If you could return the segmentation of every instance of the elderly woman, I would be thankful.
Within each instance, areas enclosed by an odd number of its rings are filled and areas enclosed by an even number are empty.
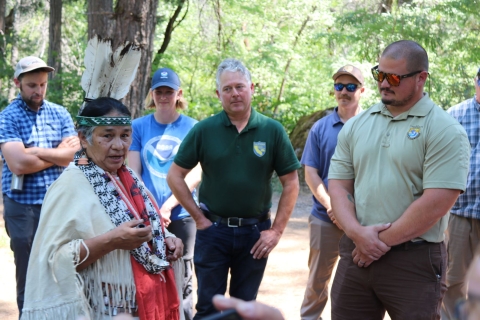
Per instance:
[[[88,103],[77,120],[77,129],[82,148],[75,156],[75,160],[51,186],[46,194],[37,233],[34,241],[27,274],[26,295],[22,319],[76,319],[80,314],[92,319],[109,319],[118,313],[129,313],[141,319],[179,319],[179,303],[173,271],[169,262],[181,258],[183,251],[182,241],[164,229],[158,206],[145,187],[131,170],[123,164],[129,149],[132,133],[130,113],[122,103],[112,98],[99,98]]]

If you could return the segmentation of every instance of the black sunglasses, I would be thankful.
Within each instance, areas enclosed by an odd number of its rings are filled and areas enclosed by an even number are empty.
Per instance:
[[[355,92],[358,86],[357,84],[349,83],[350,84],[335,83],[334,86],[335,90],[340,92],[341,91],[342,91],[344,87],[349,92]]]
[[[378,65],[371,69],[371,72],[374,79],[378,82],[382,82],[386,79],[388,83],[392,86],[399,86],[400,84],[401,79],[411,77],[417,74],[422,72],[422,70],[417,71],[407,74],[403,75],[399,75],[390,73],[386,73],[378,70]]]

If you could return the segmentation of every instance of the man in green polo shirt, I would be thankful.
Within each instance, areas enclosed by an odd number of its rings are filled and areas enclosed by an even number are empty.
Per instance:
[[[339,243],[340,259],[332,288],[332,319],[383,319],[386,310],[392,319],[439,319],[441,303],[445,291],[446,251],[443,241],[448,219],[447,214],[461,192],[465,190],[468,170],[470,149],[465,131],[459,123],[434,103],[423,90],[428,76],[428,57],[426,52],[417,42],[402,40],[391,44],[383,51],[378,66],[372,68],[372,75],[377,82],[382,101],[347,122],[338,136],[338,144],[329,169],[329,190],[334,214],[346,233]]]
[[[279,241],[291,214],[298,195],[299,187],[297,171],[300,165],[284,129],[281,124],[255,111],[250,105],[254,89],[248,69],[238,60],[226,59],[218,67],[216,79],[218,96],[222,104],[223,111],[196,124],[184,139],[167,176],[167,180],[174,195],[196,221],[197,229],[194,257],[194,262],[198,288],[195,320],[216,312],[211,300],[215,294],[225,294],[228,274],[229,270],[231,274],[229,295],[246,301],[255,299],[262,279],[268,256]],[[183,179],[199,162],[203,168],[202,181],[199,191],[199,205],[198,207]],[[274,170],[278,176],[283,187],[274,223],[270,222],[270,212],[272,191],[271,180]]]

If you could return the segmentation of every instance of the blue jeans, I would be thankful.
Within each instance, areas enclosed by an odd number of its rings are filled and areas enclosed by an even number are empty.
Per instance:
[[[249,301],[256,298],[267,262],[267,258],[259,259],[254,259],[250,251],[260,236],[260,232],[267,230],[271,227],[271,219],[254,225],[241,227],[229,227],[225,225],[216,223],[204,230],[197,230],[194,254],[194,264],[198,284],[197,295],[196,314],[194,318],[196,320],[216,312],[211,300],[215,294],[226,294],[227,280],[229,269],[231,275],[229,291],[230,296]]]

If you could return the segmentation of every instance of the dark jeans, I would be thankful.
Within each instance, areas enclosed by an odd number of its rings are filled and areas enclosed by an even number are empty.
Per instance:
[[[20,315],[23,307],[26,277],[29,258],[35,233],[37,229],[41,210],[41,205],[28,205],[19,203],[9,198],[5,194],[3,195],[5,228],[7,233],[10,238],[10,247],[14,254],[14,259],[16,267],[17,303]]]
[[[352,252],[356,245],[345,234],[339,242],[340,258],[331,292],[332,306],[332,320],[349,320],[359,319],[382,320],[387,310],[392,320],[406,319],[411,320],[417,320],[440,319],[441,302],[446,290],[446,249],[444,243],[430,243],[426,242],[419,244],[409,243],[392,247],[390,251],[366,268],[361,268],[353,263]]]
[[[198,283],[196,313],[194,319],[199,319],[217,311],[212,304],[212,299],[215,294],[226,294],[227,280],[229,269],[231,274],[229,292],[230,296],[249,301],[256,298],[267,262],[267,258],[259,259],[254,259],[250,251],[260,236],[261,231],[268,230],[271,226],[271,219],[254,225],[241,227],[229,227],[223,224],[214,223],[211,227],[204,230],[197,230],[194,259],[194,265]]]
[[[193,255],[195,242],[196,228],[196,224],[192,217],[188,217],[183,219],[172,221],[167,229],[181,239],[184,245],[184,253],[183,257],[185,266],[183,294],[183,309],[186,320],[193,320]]]

